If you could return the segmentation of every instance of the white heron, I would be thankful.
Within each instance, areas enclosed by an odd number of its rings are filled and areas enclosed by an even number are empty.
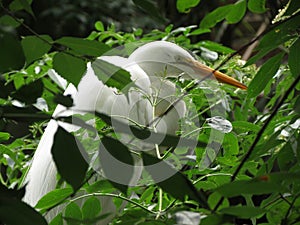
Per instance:
[[[229,84],[242,89],[248,88],[238,81],[222,73],[214,70],[200,63],[187,51],[175,44],[163,41],[155,41],[144,45],[136,49],[128,58],[124,58],[117,56],[102,56],[100,59],[127,70],[131,75],[131,79],[138,88],[131,88],[127,96],[121,94],[114,88],[108,87],[99,80],[90,64],[77,89],[70,83],[64,94],[71,94],[74,101],[74,108],[66,110],[63,106],[58,105],[53,116],[73,114],[73,110],[96,110],[100,112],[120,118],[124,121],[129,119],[143,125],[147,125],[156,117],[163,115],[169,106],[170,102],[174,102],[176,89],[175,84],[170,81],[165,79],[165,77],[177,77],[183,74],[185,78],[201,80],[204,77],[213,75],[218,81]],[[55,189],[57,181],[56,179],[57,171],[51,155],[51,147],[53,143],[53,138],[58,126],[58,122],[52,119],[46,128],[35,153],[26,180],[27,183],[24,201],[33,206],[37,203],[39,199],[49,192]],[[162,133],[174,134],[178,128],[178,120],[183,117],[186,111],[185,104],[183,101],[178,101],[172,110],[162,117],[160,121],[155,124],[155,130]],[[115,213],[115,208],[111,200],[107,199],[101,199],[102,209],[102,213]],[[133,176],[133,183],[137,181],[141,171],[135,171],[136,176]],[[150,99],[154,97],[161,99],[158,104],[153,104]],[[64,124],[59,124],[69,131],[72,131],[74,127]],[[99,221],[98,224],[107,224],[112,217]],[[51,218],[58,212],[54,211],[48,216]],[[147,94],[147,98],[141,97]]]

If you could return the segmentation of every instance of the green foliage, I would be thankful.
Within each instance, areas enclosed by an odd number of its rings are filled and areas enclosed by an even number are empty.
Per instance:
[[[9,5],[5,15],[0,17],[0,24],[6,29],[0,29],[0,168],[0,221],[6,224],[48,224],[41,215],[60,204],[62,211],[50,223],[51,225],[74,224],[92,224],[110,215],[102,212],[104,202],[98,196],[112,198],[117,209],[127,208],[121,213],[114,216],[112,224],[175,224],[179,221],[178,213],[187,211],[185,219],[193,221],[194,213],[202,217],[201,224],[239,224],[245,220],[247,224],[285,224],[295,224],[299,221],[300,135],[299,131],[300,109],[299,24],[299,8],[296,0],[291,0],[274,19],[274,25],[267,25],[267,30],[258,37],[259,43],[248,62],[241,60],[239,53],[228,47],[210,40],[205,40],[203,35],[218,27],[220,22],[235,24],[244,21],[246,13],[265,15],[270,6],[266,0],[240,0],[214,8],[201,20],[200,24],[174,28],[171,24],[162,29],[145,32],[139,28],[124,32],[117,30],[113,24],[107,26],[99,20],[95,25],[95,30],[86,38],[64,37],[54,40],[48,35],[38,35],[34,33],[20,37],[15,29],[21,26],[25,19],[16,17],[27,13],[34,17],[30,0],[14,0]],[[118,140],[120,134],[112,132],[111,125],[116,123],[122,130],[127,124],[96,111],[97,118],[81,115],[75,118],[61,117],[55,119],[78,126],[78,131],[70,133],[59,127],[54,138],[52,153],[60,178],[56,189],[41,198],[34,208],[22,202],[24,179],[33,152],[43,131],[43,124],[48,122],[57,103],[71,108],[73,102],[70,96],[63,96],[63,83],[52,76],[52,68],[69,82],[77,86],[86,70],[86,63],[90,62],[100,80],[126,94],[132,83],[129,72],[95,58],[108,52],[126,57],[145,41],[164,40],[173,42],[193,52],[199,61],[241,80],[249,86],[248,91],[235,90],[225,85],[220,88],[226,92],[224,97],[228,102],[219,101],[220,95],[215,96],[214,90],[203,91],[199,88],[190,88],[191,84],[177,79],[169,80],[189,92],[183,99],[187,106],[194,104],[197,112],[182,119],[191,132],[186,133],[183,126],[179,132],[180,136],[163,135],[141,126],[130,125],[131,132],[139,139],[146,139],[148,144],[157,144],[154,139],[162,140],[156,148],[167,149],[160,158],[146,153],[137,154]],[[137,186],[133,187],[104,179],[101,175],[95,175],[79,151],[87,144],[100,146],[93,138],[97,131],[106,150],[119,161],[132,166],[138,156],[146,166],[161,163],[161,170],[147,168]],[[209,126],[207,120],[220,105],[225,109],[224,118],[232,124],[232,131],[224,134]],[[162,24],[166,21],[156,2],[148,0],[132,2]],[[192,13],[194,7],[209,0],[186,1],[176,0],[176,7],[180,13]],[[103,156],[98,161],[104,174],[118,177],[117,171],[110,170],[112,163]],[[16,131],[25,123],[30,124],[30,129],[26,126],[26,134],[18,136]],[[174,174],[163,181],[158,179],[162,170]],[[132,171],[118,168],[125,174],[123,179],[129,182]],[[186,154],[191,147],[196,151],[194,155]],[[95,120],[97,130],[89,124],[90,120]],[[212,133],[223,138],[210,139]],[[258,69],[254,64],[258,61],[262,64]],[[208,167],[201,167],[206,161],[210,163]],[[38,108],[37,99],[44,101]],[[114,48],[125,44],[123,49]],[[148,136],[155,137],[148,141]],[[78,199],[83,204],[77,204]],[[220,151],[215,150],[219,145]]]

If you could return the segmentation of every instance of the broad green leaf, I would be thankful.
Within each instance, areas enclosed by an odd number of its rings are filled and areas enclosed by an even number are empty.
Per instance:
[[[154,3],[153,1],[149,0],[133,0],[134,4],[139,7],[146,12],[153,18],[157,20],[158,22],[162,23],[166,22],[166,20],[160,13],[160,11]]]
[[[205,194],[203,192],[196,190],[196,189],[186,176],[181,173],[177,171],[167,163],[162,160],[160,160],[153,156],[146,153],[142,152],[142,157],[144,165],[146,170],[151,176],[158,186],[162,188],[163,190],[171,195],[175,198],[179,199],[183,202],[186,196],[193,200],[200,203],[204,208],[208,208],[208,206]]]
[[[300,57],[300,38],[298,38],[293,44],[290,48],[290,50],[288,60],[289,67],[293,76],[296,77],[300,76],[300,65],[299,61]]]
[[[260,215],[266,212],[267,211],[263,209],[258,207],[248,206],[232,206],[230,207],[221,209],[220,212],[226,214],[232,215],[237,217],[240,218],[247,219],[255,217]]]
[[[125,194],[127,194],[127,190],[128,186],[134,175],[134,161],[132,156],[128,148],[119,141],[115,139],[108,137],[102,137],[101,141],[99,154],[101,167],[105,175],[105,177],[111,181],[112,185],[118,189]]]
[[[76,203],[72,202],[68,204],[65,210],[63,218],[66,220],[68,225],[79,225],[82,223],[78,222],[82,220],[82,213],[80,208]]]
[[[70,82],[77,86],[86,70],[86,63],[85,61],[81,59],[63,52],[58,52],[53,58],[53,67],[59,75],[60,75]]]
[[[232,6],[229,13],[225,17],[229,24],[231,24],[238,23],[244,16],[246,11],[247,5],[247,1],[245,0],[240,0],[233,4]]]
[[[204,17],[200,23],[200,28],[204,29],[206,28],[210,28],[214,27],[217,23],[223,20],[228,14],[232,8],[233,5],[231,4],[229,5],[227,5],[219,7],[208,14]]]
[[[266,0],[249,0],[248,3],[248,7],[251,12],[256,13],[262,13],[266,12],[265,3],[266,5]]]
[[[89,220],[94,218],[98,216],[101,210],[101,205],[99,199],[95,197],[89,197],[84,203],[82,207],[82,214],[83,220]]]
[[[40,58],[50,50],[52,46],[48,43],[51,43],[52,42],[52,38],[48,35],[40,35],[39,37],[35,36],[25,36],[22,40],[21,42],[22,46],[26,59],[27,65]]]
[[[86,186],[86,190],[88,193],[92,193],[100,191],[103,193],[108,193],[113,191],[114,189],[114,188],[111,183],[107,180],[100,180],[96,181],[96,182],[92,184],[87,187]]]
[[[241,132],[246,132],[244,131],[248,132],[252,131],[254,132],[258,132],[260,128],[261,127],[257,125],[249,122],[247,121],[233,121],[232,123],[234,130],[241,130]]]
[[[72,186],[74,191],[78,190],[82,184],[84,180],[86,172],[88,168],[88,164],[86,161],[87,157],[85,157],[81,154],[86,154],[84,148],[80,142],[71,134],[65,130],[61,127],[58,127],[56,134],[55,132],[53,147],[52,145],[51,152],[55,163],[59,173],[62,177],[64,179]]]
[[[215,225],[219,224],[226,225],[231,225],[233,220],[230,216],[221,214],[212,214],[208,215],[202,219],[200,224],[203,225]]]
[[[100,59],[96,59],[92,64],[92,67],[95,73],[95,74],[98,78],[100,80],[105,84],[110,87],[114,87],[121,91],[125,93],[127,93],[130,87],[134,86],[134,82],[131,80],[129,72],[121,68]]]
[[[42,96],[44,86],[42,81],[40,79],[37,80],[27,85],[24,85],[16,91],[16,92],[12,94],[12,97],[22,102],[24,102],[28,104],[32,104],[36,102],[36,99]]]
[[[62,189],[56,189],[48,193],[39,200],[35,207],[36,208],[43,211],[48,209],[62,202],[63,201],[73,193],[73,192],[72,188],[64,188]]]
[[[48,224],[51,225],[64,225],[63,220],[62,213],[59,213],[56,217],[55,216],[53,220],[52,218],[52,221]]]
[[[255,76],[251,82],[248,87],[248,96],[249,98],[256,97],[260,92],[264,90],[264,89],[267,85],[272,79],[272,78],[278,70],[281,64],[281,60],[285,53],[278,53],[278,54],[274,56],[265,62]]]
[[[96,56],[100,56],[107,52],[110,48],[105,44],[102,43],[98,41],[93,40],[89,40],[81,38],[71,37],[63,37],[55,41],[57,43],[66,46],[70,48],[76,52],[83,55]]]
[[[177,0],[176,5],[178,11],[182,13],[187,13],[191,10],[190,9],[196,6],[200,3],[200,0]]]
[[[2,33],[0,30],[0,44],[1,48],[0,55],[0,73],[3,73],[12,70],[16,70],[20,69],[24,66],[25,62],[25,57],[22,49],[21,44],[13,35],[6,33]]]
[[[4,16],[0,17],[0,25],[6,26],[10,26],[14,28],[18,27],[22,24],[18,22],[10,16],[8,15],[2,15]],[[22,20],[21,20],[22,22],[24,21]]]
[[[237,155],[239,152],[238,138],[232,133],[226,133],[224,136],[224,141],[222,145],[225,151],[225,156],[228,155],[228,156],[233,155]]]
[[[34,14],[32,10],[30,4],[31,6],[32,0],[14,0],[14,1],[10,3],[9,8],[10,10],[15,11],[23,10],[23,9],[29,13],[33,16],[34,16]]]
[[[0,219],[1,223],[8,225],[33,225],[31,224],[40,225],[47,225],[47,223],[43,216],[41,215],[28,205],[15,198],[1,197],[0,200]]]

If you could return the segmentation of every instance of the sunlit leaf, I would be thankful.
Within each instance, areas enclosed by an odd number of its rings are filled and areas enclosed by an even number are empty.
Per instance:
[[[64,220],[66,220],[68,225],[80,225],[80,221],[82,220],[82,213],[80,207],[74,202],[72,202],[68,204],[65,210],[64,217],[63,215]]]
[[[55,133],[53,146],[52,146],[51,150],[53,157],[53,159],[59,172],[63,179],[64,179],[73,187],[74,191],[78,190],[82,184],[84,180],[86,172],[88,168],[88,164],[86,161],[87,157],[84,158],[85,151],[81,143],[71,134],[65,130],[61,127],[58,127],[57,132]]]
[[[4,141],[7,141],[10,137],[10,133],[4,132],[0,132],[0,143]]]
[[[107,52],[110,48],[106,45],[98,41],[93,40],[89,40],[80,38],[72,37],[63,37],[59,39],[55,41],[55,42],[68,47],[75,51],[76,52],[83,55],[96,56],[100,56]]]
[[[278,70],[281,64],[281,60],[285,53],[279,53],[268,60],[263,64],[251,82],[248,87],[248,97],[251,98],[257,96],[267,85],[272,79],[272,78]]]
[[[61,189],[56,189],[48,193],[39,200],[35,207],[36,208],[43,211],[44,210],[48,209],[60,203],[72,194],[73,192],[72,188],[63,188]]]
[[[48,35],[40,35],[39,37],[35,36],[25,36],[22,40],[21,42],[22,46],[26,59],[27,65],[28,65],[33,62],[33,61],[38,59],[48,52],[51,48],[52,46],[49,44],[52,42],[52,38]]]
[[[249,0],[248,3],[248,7],[251,12],[256,13],[264,13],[266,11],[265,4],[266,4],[266,0]]]
[[[196,6],[200,3],[200,0],[177,0],[176,5],[177,8],[179,12],[186,13],[187,13],[191,10],[190,9]]]
[[[233,24],[239,22],[244,16],[246,11],[247,5],[247,1],[245,0],[240,0],[233,4],[232,6],[229,13],[228,13],[226,17],[225,17],[229,24]]]
[[[63,52],[61,52],[54,55],[53,60],[53,67],[56,71],[60,75],[70,82],[77,86],[82,77],[86,70],[86,63],[85,61],[81,59]]]

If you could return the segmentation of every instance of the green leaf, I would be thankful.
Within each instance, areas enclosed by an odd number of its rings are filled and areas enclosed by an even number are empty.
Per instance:
[[[13,0],[15,1],[11,2],[9,6],[10,10],[15,11],[23,10],[23,9],[33,16],[34,16],[34,14],[32,10],[30,4],[31,6],[32,0]]]
[[[64,217],[62,217],[66,220],[68,225],[79,225],[82,223],[78,222],[82,220],[82,213],[79,206],[76,203],[72,202],[69,204],[68,204],[65,210]]]
[[[4,16],[0,17],[0,25],[5,26],[10,26],[14,28],[18,27],[22,24],[20,23],[10,16],[8,15],[2,15]],[[23,21],[22,19],[21,21]]]
[[[83,55],[95,56],[97,57],[102,55],[108,51],[109,51],[110,48],[107,45],[95,40],[89,40],[80,38],[72,37],[63,37],[55,41],[57,43],[66,46],[70,48],[76,52]]]
[[[42,80],[40,79],[37,80],[27,85],[24,85],[16,91],[16,92],[12,94],[12,97],[22,102],[24,102],[28,104],[32,104],[36,102],[36,99],[42,96],[44,86]]]
[[[86,153],[81,143],[71,134],[65,130],[61,127],[58,127],[57,131],[54,137],[54,142],[51,150],[53,157],[53,159],[59,172],[63,179],[64,179],[72,186],[74,191],[78,190],[82,184],[84,180],[86,172],[88,168],[88,164],[86,161],[87,157],[82,156]]]
[[[24,65],[25,61],[25,57],[21,46],[21,44],[18,40],[17,41],[13,35],[6,33],[2,33],[0,30],[0,44],[1,48],[0,55],[0,73],[3,73],[8,71],[21,69]]]
[[[248,7],[251,12],[256,13],[262,13],[266,12],[266,10],[265,6],[266,0],[249,0],[248,3]]]
[[[228,156],[233,155],[237,155],[239,152],[238,138],[233,134],[231,133],[226,133],[224,137],[224,140],[222,146],[224,148],[225,152],[225,156],[228,155]]]
[[[102,32],[106,31],[105,30],[103,23],[101,21],[97,21],[95,24],[96,31],[97,30]]]
[[[176,5],[178,11],[182,13],[187,13],[191,10],[190,9],[196,6],[200,3],[200,0],[177,0]]]
[[[73,105],[73,99],[71,95],[67,95],[57,94],[56,96],[55,94],[54,101],[55,103],[60,104],[66,107],[72,107]]]
[[[55,216],[53,220],[52,218],[52,221],[48,224],[51,225],[64,225],[63,220],[62,213],[59,213],[56,217]]]
[[[31,224],[40,225],[47,225],[47,223],[43,216],[41,215],[28,205],[15,198],[1,197],[0,200],[0,219],[1,223],[8,225],[33,225]]]
[[[224,54],[229,54],[235,52],[233,49],[227,47],[215,42],[209,41],[202,41],[198,43],[200,47],[201,46],[204,47],[212,51],[214,51]]]
[[[248,132],[252,131],[254,132],[258,132],[260,128],[261,127],[257,125],[246,121],[232,121],[233,128],[239,130],[241,130],[241,132]]]
[[[115,187],[125,194],[127,194],[127,190],[128,186],[134,175],[134,161],[132,156],[128,148],[119,141],[110,137],[105,136],[101,140],[100,149],[99,153],[100,161],[101,166],[106,178],[109,179],[113,186]]]
[[[99,215],[99,214],[101,210],[101,205],[99,199],[95,197],[89,197],[84,203],[82,207],[82,215],[84,220],[90,220],[94,218]]]
[[[205,194],[200,191],[196,190],[196,189],[186,176],[176,170],[167,163],[162,160],[157,159],[157,158],[146,153],[142,152],[142,156],[143,162],[147,172],[149,173],[158,186],[162,188],[163,190],[171,195],[175,198],[179,199],[184,202],[186,196],[190,197],[189,198],[198,202],[205,208],[208,208],[208,206]]]
[[[289,56],[288,58],[288,62],[291,72],[294,77],[296,77],[300,75],[300,65],[299,61],[300,57],[300,50],[299,52],[300,46],[300,38],[298,38],[293,44],[290,48]]]
[[[154,19],[159,22],[162,23],[166,22],[166,19],[160,14],[160,10],[157,7],[153,1],[149,0],[133,0],[134,4],[143,10],[147,13]]]
[[[247,219],[251,218],[256,217],[266,212],[267,211],[263,209],[258,207],[248,206],[232,206],[230,207],[224,208],[220,210],[220,212],[226,214],[235,216],[239,218]]]
[[[134,82],[132,82],[130,73],[127,71],[110,63],[107,62],[100,59],[96,59],[92,64],[92,67],[98,79],[108,86],[110,87],[114,87],[123,92],[123,93],[127,93],[130,87],[134,86]]]
[[[217,23],[223,20],[228,14],[232,8],[234,6],[231,4],[229,5],[227,5],[219,7],[208,14],[204,17],[200,23],[200,28],[204,29],[206,28],[210,28],[214,27]]]
[[[36,208],[42,211],[44,211],[62,202],[63,201],[72,194],[73,194],[73,192],[72,188],[65,188],[61,189],[56,189],[48,193],[39,200],[35,207]]]
[[[238,23],[244,16],[246,11],[247,5],[247,1],[245,0],[240,0],[233,4],[232,6],[229,13],[225,17],[229,24],[231,24]]]
[[[58,52],[53,58],[53,67],[59,74],[60,75],[70,82],[77,86],[86,70],[86,62],[83,60],[63,52]]]
[[[10,137],[10,133],[4,132],[0,132],[0,143],[4,141],[7,141]]]
[[[25,56],[27,64],[28,65],[34,61],[40,58],[50,50],[52,46],[48,43],[51,43],[52,42],[52,38],[48,35],[40,35],[39,37],[35,36],[25,36],[22,40],[21,42],[22,46]]]
[[[285,53],[279,53],[266,61],[261,67],[251,82],[248,87],[248,97],[251,98],[256,96],[261,93],[260,92],[264,90],[264,89],[267,85],[272,79],[272,78],[278,70],[281,64],[281,60],[283,57]]]

